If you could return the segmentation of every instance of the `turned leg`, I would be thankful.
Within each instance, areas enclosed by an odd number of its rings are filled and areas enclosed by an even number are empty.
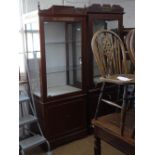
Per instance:
[[[99,138],[95,136],[94,139],[95,137],[94,142],[94,155],[101,155],[101,143]]]
[[[97,105],[95,115],[95,119],[97,119],[97,116],[99,112],[99,109],[101,101],[103,95],[103,91],[104,89],[105,83],[103,83],[101,88],[99,96]]]
[[[123,101],[123,103],[121,113],[121,135],[123,135],[124,128],[125,118],[126,113],[127,99],[127,88],[128,88],[126,84],[124,87]]]
[[[134,127],[132,131],[131,138],[133,138],[134,140],[135,136],[135,129]]]

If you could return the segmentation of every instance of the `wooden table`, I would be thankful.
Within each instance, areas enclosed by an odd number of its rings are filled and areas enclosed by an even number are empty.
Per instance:
[[[101,150],[100,141],[101,139],[108,143],[117,149],[121,151],[127,155],[134,155],[135,153],[135,141],[131,136],[133,132],[135,121],[135,114],[134,110],[130,110],[132,111],[128,111],[126,115],[125,126],[124,133],[122,137],[120,134],[120,113],[114,113],[104,116],[98,117],[98,119],[97,120],[93,119],[92,122],[92,124],[94,128],[94,134],[95,138],[94,147],[94,155],[101,155]]]

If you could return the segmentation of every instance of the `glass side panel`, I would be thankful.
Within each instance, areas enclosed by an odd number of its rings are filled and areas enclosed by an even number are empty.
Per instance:
[[[63,94],[75,92],[80,91],[82,86],[81,61],[81,23],[79,22],[46,22],[44,23],[45,43],[46,65],[47,88],[47,95],[50,96],[55,96]]]
[[[118,31],[118,20],[95,20],[93,26],[93,33],[94,33],[99,30],[102,29],[106,29],[111,30],[117,33]],[[95,60],[93,58],[93,76],[94,84],[100,83],[101,82],[99,78],[100,78],[100,74],[98,68],[98,67]]]
[[[40,96],[40,72],[39,68],[40,64],[40,48],[39,31],[39,26],[37,22],[36,23],[32,23],[28,24],[25,25],[25,30],[26,46],[26,52],[27,56],[29,71],[30,82],[33,93],[39,96]]]

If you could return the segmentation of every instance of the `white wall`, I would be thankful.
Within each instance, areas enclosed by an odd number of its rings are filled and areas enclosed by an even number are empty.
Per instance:
[[[124,17],[124,27],[135,27],[135,0],[64,0],[64,5],[70,5],[78,7],[82,7],[90,5],[94,3],[105,4],[117,4],[123,7],[125,13],[123,19]],[[38,1],[40,2],[40,5],[41,9],[46,9],[52,6],[53,5],[63,5],[63,0],[22,0],[23,1],[24,9],[27,12],[34,10],[36,10],[38,5]]]

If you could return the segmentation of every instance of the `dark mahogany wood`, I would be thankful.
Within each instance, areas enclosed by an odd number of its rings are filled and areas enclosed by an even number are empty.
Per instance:
[[[117,5],[103,4],[104,5],[98,4],[93,4],[87,8],[87,12],[90,12],[88,13],[92,12],[95,13],[93,12],[104,13],[119,13],[119,14],[124,12],[124,10],[121,6]]]
[[[87,134],[87,123],[86,114],[87,112],[86,105],[87,100],[85,95],[80,97],[79,96],[75,96],[71,98],[62,99],[55,101],[48,102],[42,103],[40,99],[35,98],[35,102],[38,114],[39,120],[46,138],[48,139],[52,146],[53,147],[55,147],[59,145],[82,136],[83,134],[83,136]]]
[[[62,6],[58,5],[57,7],[57,5],[53,5],[51,8],[44,10],[40,10],[39,8],[39,15],[42,16],[54,16],[58,15],[62,16],[67,15],[77,17],[75,16],[80,16],[80,15],[82,16],[86,14],[86,10],[83,8],[76,8],[72,6]]]
[[[101,155],[101,143],[100,138],[99,138],[95,136],[94,139],[94,155]]]

